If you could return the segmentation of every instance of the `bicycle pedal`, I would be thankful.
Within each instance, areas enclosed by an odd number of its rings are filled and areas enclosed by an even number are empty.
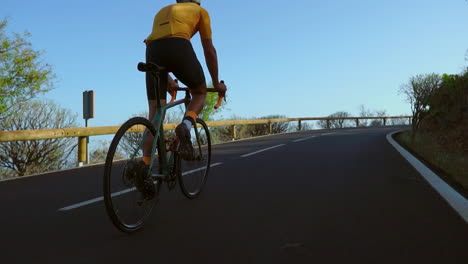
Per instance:
[[[165,142],[168,143],[168,151],[174,152],[177,151],[178,143],[179,145],[179,140],[177,136],[172,137],[169,141]]]

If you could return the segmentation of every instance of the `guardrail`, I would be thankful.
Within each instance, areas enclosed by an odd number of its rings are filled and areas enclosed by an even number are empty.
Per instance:
[[[121,126],[108,126],[104,127],[93,127],[71,128],[36,130],[6,131],[0,131],[0,142],[23,141],[51,139],[73,137],[78,137],[78,162],[86,162],[87,144],[87,137],[91,136],[110,135],[115,134],[120,127]],[[411,116],[390,116],[388,117],[336,117],[334,118],[328,117],[289,118],[265,119],[243,120],[236,120],[216,121],[206,122],[209,127],[232,126],[232,138],[236,139],[236,131],[235,126],[240,125],[265,124],[269,125],[269,133],[272,134],[272,124],[284,122],[298,122],[298,130],[302,130],[302,121],[314,121],[327,120],[327,127],[330,128],[332,120],[354,120],[357,128],[360,124],[360,120],[373,120],[378,119],[383,120],[383,125],[386,126],[388,119],[409,119],[409,123],[411,123]],[[164,124],[164,130],[173,130],[179,124]],[[133,132],[142,132],[144,128],[136,126]]]

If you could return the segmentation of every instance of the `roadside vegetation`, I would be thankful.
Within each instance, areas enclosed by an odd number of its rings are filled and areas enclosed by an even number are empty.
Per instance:
[[[446,74],[440,75],[434,73],[414,76],[399,89],[406,97],[411,106],[413,117],[411,130],[399,134],[396,138],[400,143],[422,158],[432,166],[443,172],[459,185],[468,190],[468,69],[460,74]]]
[[[60,107],[51,101],[35,99],[40,95],[46,93],[54,88],[55,75],[51,66],[42,60],[43,52],[34,49],[28,39],[31,35],[27,32],[20,34],[7,32],[8,20],[0,20],[0,130],[7,131],[49,129],[71,127],[76,127],[76,116],[69,111]],[[6,142],[0,143],[0,180],[13,177],[17,177],[54,170],[59,170],[70,166],[71,159],[69,159],[77,144],[76,139],[57,139],[30,141]]]

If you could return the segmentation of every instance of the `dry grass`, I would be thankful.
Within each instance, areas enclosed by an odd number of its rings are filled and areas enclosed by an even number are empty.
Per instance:
[[[453,180],[461,185],[466,190],[468,190],[468,156],[464,153],[460,151],[449,151],[446,149],[454,149],[438,144],[434,137],[427,134],[417,134],[414,139],[414,141],[411,140],[411,131],[406,131],[399,134],[396,138],[399,142],[413,151],[422,157],[434,167],[442,171]]]

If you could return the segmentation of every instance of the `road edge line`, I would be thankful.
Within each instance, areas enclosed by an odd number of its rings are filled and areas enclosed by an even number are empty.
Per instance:
[[[394,140],[392,136],[397,133],[403,131],[401,130],[387,134],[386,138],[391,145],[415,168],[432,187],[435,190],[439,193],[442,197],[463,219],[468,224],[468,200],[449,185],[423,163],[415,157],[408,151],[402,147],[399,143]]]

